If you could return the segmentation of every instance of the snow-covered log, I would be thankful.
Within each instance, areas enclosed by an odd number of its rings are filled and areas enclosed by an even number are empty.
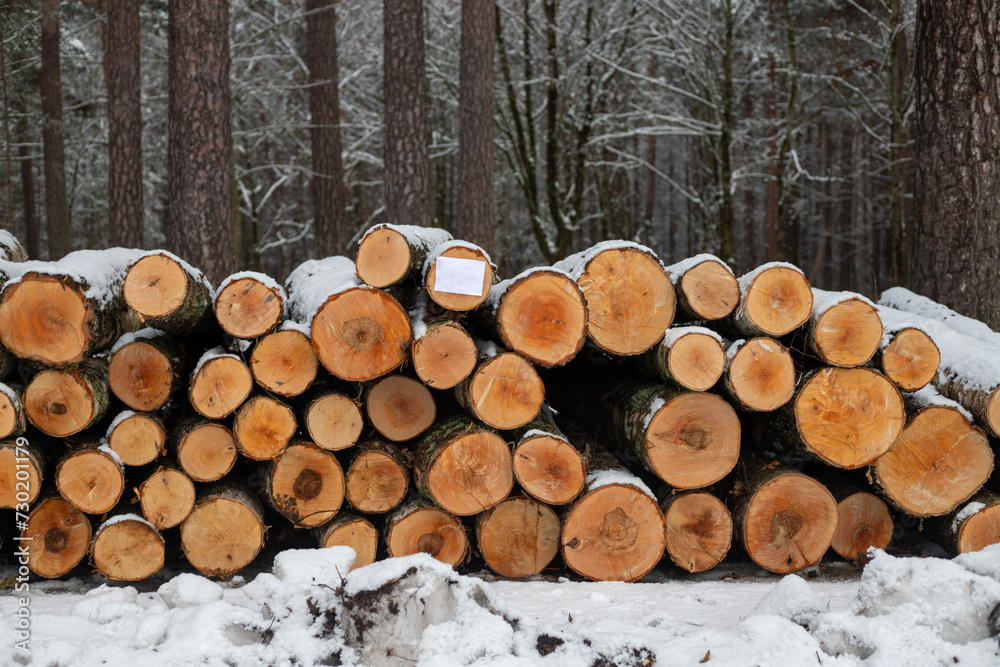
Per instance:
[[[55,485],[62,497],[86,514],[104,514],[112,510],[117,504],[125,489],[125,471],[120,458],[107,445],[85,444],[70,451],[59,462],[54,472]]]
[[[144,326],[156,328],[173,336],[184,336],[203,326],[210,317],[211,307],[214,301],[214,291],[204,274],[173,254],[163,250],[156,250],[148,253],[133,263],[124,278],[123,289],[124,300]]]
[[[368,230],[359,243],[356,262],[358,276],[364,283],[377,288],[384,288],[401,282],[421,271],[428,254],[439,245],[452,240],[452,235],[446,230],[439,228],[430,228],[411,225],[397,225],[385,223],[374,226]]]
[[[639,366],[662,380],[693,391],[706,391],[717,383],[721,376],[726,363],[726,357],[721,336],[712,330],[699,326],[675,326],[666,330],[662,340],[650,349],[634,358]]]
[[[255,381],[268,392],[286,397],[298,396],[307,390],[316,377],[319,363],[309,337],[308,329],[289,321],[285,321],[278,330],[263,336],[255,344],[249,360],[249,365]]]
[[[425,553],[442,562],[455,567],[464,562],[469,554],[469,544],[467,534],[460,520],[445,510],[432,506],[425,501],[418,500],[404,504],[386,519],[385,540],[388,555],[394,558],[420,553]]]
[[[104,521],[95,532],[91,552],[91,556],[95,569],[107,579],[119,581],[137,581],[152,576],[163,567],[165,556],[165,542],[159,531],[148,521],[134,513],[125,513],[124,508],[121,512]]]
[[[206,575],[224,577],[238,572],[255,558],[263,545],[265,528],[263,509],[258,499],[247,488],[225,483],[212,488],[200,494],[193,510],[180,526],[181,545],[186,558],[191,565]]]
[[[285,306],[287,299],[284,289],[272,278],[264,274],[255,272],[240,272],[227,277],[219,287],[215,295],[214,310],[217,321],[225,332],[237,338],[248,339],[255,339],[275,329],[285,317]]]
[[[730,267],[717,257],[709,254],[700,254],[666,267],[676,291],[678,316],[678,320],[719,320],[729,315],[739,303],[740,291],[738,282]]]
[[[883,335],[883,325],[875,305],[863,296],[849,292],[831,292],[813,288],[813,309],[807,324],[806,350],[827,365],[843,367],[855,367],[867,363],[878,349]]]
[[[115,396],[133,410],[144,412],[152,412],[162,407],[182,388],[191,369],[186,347],[177,340],[156,329],[147,328],[123,336],[111,347],[111,357],[108,369],[108,383]]]
[[[318,543],[321,548],[327,548],[337,546],[348,546],[357,554],[349,571],[374,563],[378,550],[379,535],[378,531],[368,519],[351,512],[340,512],[329,522],[313,531]]]
[[[941,359],[941,353],[933,338],[916,323],[912,315],[880,304],[876,307],[883,324],[883,335],[877,353],[873,356],[872,365],[881,371],[903,391],[917,391],[931,382],[937,374]]]
[[[728,320],[732,327],[743,337],[762,336],[780,337],[793,331],[808,321],[813,309],[813,294],[808,281],[803,272],[792,264],[775,262],[765,264],[738,278],[740,290],[740,302]]]
[[[725,362],[720,385],[735,405],[745,410],[761,412],[771,412],[787,404],[794,395],[796,382],[796,369],[788,350],[777,340],[765,336],[729,342],[725,354]]]
[[[437,245],[426,258],[422,270],[424,288],[431,299],[444,309],[454,311],[467,311],[477,308],[486,300],[493,284],[496,268],[487,253],[480,247],[464,241],[454,240]]]
[[[993,348],[1000,348],[1000,332],[995,331],[983,322],[963,315],[927,297],[915,293],[903,287],[894,287],[884,291],[880,296],[879,304],[941,323],[960,334],[976,339]]]
[[[191,406],[200,414],[209,419],[221,419],[232,413],[246,400],[253,388],[253,380],[251,372],[247,365],[237,355],[226,353],[221,346],[209,350],[202,355],[191,374],[188,396]]]
[[[537,417],[513,434],[513,471],[518,483],[526,493],[549,505],[563,505],[572,501],[582,492],[586,479],[586,461],[584,455],[555,424],[548,406],[543,406]]]
[[[1000,494],[984,490],[975,495],[966,503],[960,506],[951,514],[926,520],[922,525],[922,532],[955,555],[978,551],[992,544],[1000,543]]]
[[[154,414],[126,410],[119,413],[112,421],[107,430],[106,437],[109,447],[119,456],[125,466],[140,466],[148,464],[164,453],[167,434],[163,421]]]

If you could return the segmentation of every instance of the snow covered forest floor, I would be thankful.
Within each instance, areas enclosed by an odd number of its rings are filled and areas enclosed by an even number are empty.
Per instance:
[[[541,665],[545,666],[616,665],[1000,665],[1000,544],[950,560],[875,553],[859,574],[852,564],[832,562],[781,578],[738,563],[704,575],[668,577],[657,570],[640,583],[590,582],[538,576],[529,581],[495,581],[461,574],[423,554],[378,562],[348,573],[354,554],[348,547],[289,550],[276,554],[271,570],[218,582],[186,571],[136,586],[103,582],[98,576],[29,583],[30,652],[16,648],[19,598],[8,589],[0,599],[1,665],[263,666],[268,665]]]

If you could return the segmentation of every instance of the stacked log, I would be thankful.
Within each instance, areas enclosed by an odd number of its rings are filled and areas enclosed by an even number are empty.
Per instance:
[[[764,569],[786,574],[816,564],[829,549],[848,561],[890,544],[893,511],[920,519],[926,532],[957,554],[1000,540],[1000,499],[982,487],[993,474],[1000,404],[994,333],[921,302],[909,313],[855,294],[816,291],[794,265],[768,264],[738,278],[719,258],[704,254],[665,268],[650,249],[631,242],[604,242],[560,261],[501,281],[484,250],[437,230],[380,224],[361,240],[356,263],[342,256],[304,262],[281,285],[261,273],[235,273],[215,291],[199,272],[165,251],[92,251],[54,263],[6,264],[0,307],[0,381],[17,369],[20,383],[0,384],[0,504],[26,516],[35,547],[30,568],[42,577],[63,577],[87,557],[106,578],[133,581],[153,575],[178,545],[192,568],[212,576],[230,576],[253,561],[266,543],[308,528],[321,546],[350,545],[358,568],[380,557],[425,552],[455,567],[480,562],[501,577],[519,578],[562,567],[586,579],[636,581],[661,563],[692,573],[707,571],[739,551]],[[884,294],[893,307],[919,302],[915,295]]]

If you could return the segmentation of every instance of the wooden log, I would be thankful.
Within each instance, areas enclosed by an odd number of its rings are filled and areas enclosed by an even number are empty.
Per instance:
[[[468,311],[479,307],[487,298],[494,280],[495,267],[487,254],[482,248],[466,242],[454,240],[437,245],[427,257],[423,266],[423,285],[429,297],[444,309],[452,311]],[[474,269],[482,272],[482,278],[473,279],[466,275],[456,276],[455,266]]]
[[[137,492],[143,516],[153,527],[160,531],[175,527],[188,517],[193,509],[196,498],[195,486],[191,478],[182,471],[172,467],[160,466],[154,473],[144,480],[138,488]]]
[[[126,410],[118,414],[108,428],[106,437],[110,448],[115,452],[126,466],[141,466],[151,463],[159,456],[165,453],[166,429],[161,419],[154,415]]]
[[[173,336],[186,336],[204,324],[213,300],[213,290],[205,275],[171,253],[157,249],[148,253],[132,264],[124,279],[122,292],[126,303],[145,326],[155,328]]]
[[[472,337],[458,321],[450,317],[444,316],[420,323],[421,327],[414,326],[414,338],[411,350],[413,367],[420,380],[429,387],[440,390],[452,388],[471,374],[476,365],[478,355],[476,345]]]
[[[726,363],[726,357],[721,337],[711,330],[697,326],[681,326],[667,329],[662,340],[649,350],[634,357],[639,367],[662,380],[693,391],[706,391],[717,383],[721,376]]]
[[[619,241],[601,243],[556,263],[553,267],[565,271],[576,281],[586,300],[588,341],[600,350],[613,355],[629,356],[643,352],[658,342],[673,321],[676,305],[675,291],[667,272],[653,251],[646,247],[630,242]]]
[[[410,467],[403,454],[395,444],[378,440],[370,440],[359,445],[354,449],[345,477],[345,496],[349,504],[360,512],[371,514],[381,514],[391,511],[403,501],[409,490]]]
[[[586,463],[584,455],[556,426],[547,408],[543,408],[537,417],[514,434],[513,471],[518,483],[527,494],[549,505],[564,505],[575,499],[583,490],[586,479]]]
[[[409,225],[396,225],[384,223],[370,228],[359,242],[356,263],[358,276],[364,283],[377,288],[384,288],[401,282],[421,271],[428,254],[438,245],[452,240],[452,236],[447,230]]]
[[[234,574],[247,565],[256,557],[263,545],[265,528],[263,510],[258,499],[248,489],[229,484],[216,486],[200,495],[190,515],[180,525],[181,544],[185,557],[192,566],[206,575],[224,577]]]
[[[733,525],[731,513],[717,497],[707,492],[688,492],[667,496],[660,505],[664,515],[666,530],[666,551],[670,558],[678,567],[693,573],[702,572],[712,569],[724,559],[732,545]]]
[[[284,289],[270,277],[257,272],[240,272],[226,278],[215,294],[214,311],[218,323],[227,334],[242,339],[255,339],[275,329],[284,318],[286,297]]]
[[[990,545],[1000,543],[1000,494],[984,490],[978,493],[966,504],[947,516],[929,519],[923,522],[921,530],[954,555],[978,551]]]
[[[103,514],[112,510],[117,504],[125,488],[124,468],[118,456],[106,446],[86,445],[67,453],[56,466],[54,477],[56,486],[61,496],[81,511],[88,514]]]
[[[6,384],[0,383],[0,439],[15,438],[23,433],[27,425],[27,418],[23,403],[24,386],[20,384]]]
[[[107,347],[124,332],[138,328],[138,323],[131,311],[121,305],[121,290],[125,274],[141,251],[113,248],[106,250],[82,250],[68,254],[58,262],[25,264],[31,269],[6,283],[0,296],[0,343],[18,358],[38,362],[48,366],[62,366],[79,362]]]
[[[421,382],[403,375],[389,375],[372,383],[366,392],[365,407],[369,422],[383,437],[395,442],[400,442],[412,439],[424,433],[435,421],[437,413],[435,400],[431,393]]]
[[[635,581],[646,575],[662,557],[666,546],[664,517],[652,493],[639,479],[620,466],[612,455],[593,449],[585,492],[573,504],[564,516],[561,540],[561,551],[567,566],[585,578],[598,581]]]
[[[319,364],[308,334],[308,329],[286,321],[277,331],[263,336],[256,342],[250,357],[249,365],[254,378],[262,388],[271,393],[286,397],[298,396],[307,390],[316,378]]]
[[[892,287],[882,293],[879,300],[880,306],[884,306],[915,315],[922,319],[929,319],[945,325],[950,329],[994,348],[1000,345],[1000,333],[983,322],[970,317],[964,316],[942,304],[902,287]]]
[[[836,530],[838,517],[836,501],[827,488],[811,477],[788,468],[775,461],[767,463],[756,460],[748,460],[741,487],[743,493],[734,515],[734,521],[741,544],[752,560],[765,570],[781,574],[793,573],[818,563],[829,548]]]
[[[520,496],[506,499],[488,510],[481,515],[477,524],[477,543],[479,552],[490,569],[498,575],[516,579],[538,574],[550,564],[558,552],[560,535],[560,524],[558,516],[550,507],[532,498]]]
[[[837,468],[854,469],[869,465],[890,449],[906,422],[904,404],[897,388],[877,371],[864,368],[824,368],[805,375],[799,381],[795,397],[788,405],[774,413],[775,419],[767,422],[767,440],[760,444],[803,452]]]
[[[154,329],[144,329],[138,332],[127,334],[118,340],[112,348],[112,354],[108,369],[108,383],[112,391],[121,401],[134,410],[142,412],[152,412],[164,406],[184,383],[191,368],[187,365],[185,351],[179,342]]]
[[[316,387],[306,395],[301,411],[301,418],[312,441],[319,446],[330,450],[337,451],[353,446],[361,434],[364,422],[359,402],[348,394],[346,388],[327,386]]]
[[[887,505],[874,494],[859,490],[838,492],[838,489],[831,489],[837,502],[838,519],[837,526],[831,546],[838,555],[847,560],[856,561],[872,547],[885,550],[891,541],[893,533],[893,521]]]
[[[739,278],[740,292],[740,303],[729,318],[729,322],[743,337],[766,336],[779,337],[789,333],[801,326],[809,319],[813,308],[813,295],[807,278],[797,267],[783,263],[767,263]]]
[[[83,559],[90,549],[92,530],[89,517],[59,496],[48,496],[37,503],[32,509],[27,522],[27,526],[20,535],[30,542],[30,549],[28,566],[32,572],[41,577],[52,578],[62,577],[75,568]]]
[[[898,329],[886,329],[878,351],[873,357],[873,366],[881,371],[903,391],[916,391],[924,387],[932,381],[937,373],[941,357],[939,349],[929,335],[915,327],[904,326]]]
[[[587,332],[587,309],[583,294],[577,283],[564,272],[544,267],[531,269],[493,286],[483,306],[475,311],[480,328],[505,347],[546,368],[563,365],[573,359],[583,347]]]
[[[871,471],[872,483],[899,509],[918,517],[940,516],[950,512],[974,495],[991,475],[994,465],[993,453],[984,433],[969,422],[956,405],[940,401],[917,410],[909,419],[890,449],[875,461]]]
[[[354,263],[343,257],[329,257],[322,260],[307,260],[290,274],[286,282],[286,289],[289,295],[289,315],[295,321],[310,327],[312,345],[320,362],[333,376],[350,381],[365,381],[377,378],[393,370],[406,360],[412,338],[411,326],[407,314],[396,300],[385,292],[361,284],[355,274]]]
[[[77,364],[61,369],[47,369],[35,375],[25,390],[23,397],[24,406],[29,421],[42,432],[57,437],[64,437],[76,434],[99,422],[105,416],[109,403],[109,394],[107,380],[107,362],[97,359],[86,359]]]
[[[9,231],[4,230],[0,232],[0,261],[18,263],[27,262],[29,258],[27,251],[21,244],[19,240]]]
[[[180,421],[172,431],[172,446],[179,466],[193,481],[204,482],[215,481],[226,475],[233,467],[238,456],[238,449],[232,433],[225,425],[205,420],[199,417],[193,417]]]
[[[356,554],[356,558],[349,571],[374,563],[377,554],[378,540],[378,530],[365,518],[349,512],[341,512],[325,525],[316,529],[314,533],[321,549],[336,546],[346,546],[352,548]]]
[[[730,267],[714,255],[700,254],[666,268],[676,291],[679,318],[687,321],[696,320],[719,320],[729,315],[739,303],[740,291],[738,282]]]
[[[0,380],[6,380],[11,376],[17,367],[18,359],[9,351],[0,344]]]
[[[271,506],[296,526],[314,528],[323,525],[332,519],[340,509],[344,498],[345,484],[343,469],[333,453],[308,442],[296,442],[288,446],[270,465],[265,476],[265,497]]]
[[[400,557],[420,553],[426,553],[438,560],[454,567],[466,560],[469,550],[468,539],[463,525],[456,517],[441,509],[417,502],[409,502],[392,514],[386,521],[386,544],[389,557]]]
[[[209,419],[216,420],[225,417],[242,405],[249,395],[253,387],[252,373],[245,363],[235,355],[226,353],[220,346],[206,352],[200,359],[192,372],[188,394],[189,402],[198,413]]]
[[[467,516],[485,511],[508,496],[513,486],[513,476],[510,449],[501,437],[462,416],[457,416],[439,422],[426,433],[417,444],[414,464],[414,483],[421,495],[431,499],[445,511],[458,516]]]
[[[138,581],[153,575],[163,567],[165,556],[165,542],[159,531],[150,523],[137,514],[123,513],[104,521],[95,532],[91,552],[95,569],[107,579],[119,581]]]
[[[43,448],[31,443],[25,438],[19,438],[0,441],[0,508],[15,508],[24,513],[29,505],[35,502],[41,492],[48,457]]]
[[[726,351],[724,370],[720,384],[723,390],[739,408],[758,412],[771,412],[787,404],[795,394],[796,384],[796,369],[789,351],[780,343],[772,338],[758,337],[749,339],[741,339],[729,344]]]
[[[474,371],[455,388],[455,395],[458,402],[469,414],[488,425],[501,430],[516,429],[531,421],[538,413],[544,399],[545,389],[541,379],[529,361],[514,353],[497,350],[491,343],[479,342],[479,361]]]
[[[856,367],[867,363],[879,348],[883,333],[883,325],[876,306],[860,295],[848,292],[830,292],[813,288],[814,303],[812,313],[806,325],[806,351],[818,358],[822,364],[841,367]]]
[[[283,453],[296,430],[296,421],[294,413],[290,407],[278,400],[268,396],[258,395],[249,400],[239,408],[234,419],[233,433],[237,447],[244,456],[257,460],[272,460]]]

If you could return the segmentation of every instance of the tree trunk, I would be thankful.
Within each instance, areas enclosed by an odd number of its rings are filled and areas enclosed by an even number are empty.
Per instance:
[[[342,389],[321,386],[313,388],[306,396],[302,403],[301,418],[312,441],[323,448],[335,451],[353,446],[362,432],[364,421],[359,402],[349,394],[346,388]]]
[[[238,408],[247,398],[253,388],[253,380],[251,372],[245,363],[234,355],[225,354],[220,346],[205,353],[196,365],[191,377],[188,393],[188,399],[192,407],[200,414],[209,419],[222,419]]]
[[[649,350],[635,357],[638,366],[649,372],[662,380],[693,391],[706,391],[716,384],[720,378],[726,365],[727,361],[721,338],[714,332],[703,327],[689,326],[669,328],[661,341]]]
[[[426,102],[427,90],[424,55],[423,0],[387,0],[384,4],[384,39],[385,59],[384,86],[386,139],[385,144],[385,184],[386,220],[392,224],[411,224],[424,227],[430,224],[429,195],[429,168]]]
[[[105,448],[88,445],[70,452],[58,463],[54,473],[55,483],[62,497],[86,514],[103,514],[112,510],[117,504],[125,489],[125,480],[124,469],[119,458]]]
[[[431,299],[444,309],[455,311],[467,311],[475,309],[487,299],[494,281],[494,274],[496,267],[492,265],[489,255],[480,248],[463,241],[451,241],[440,245],[430,254],[424,265],[423,283]],[[481,283],[471,277],[460,275],[456,282],[452,268],[456,263],[452,260],[457,260],[466,267],[474,266],[484,272]]]
[[[17,384],[9,385],[0,383],[0,439],[14,438],[22,434],[26,427],[26,414],[23,402],[24,386]]]
[[[238,449],[244,456],[256,460],[271,460],[281,455],[286,449],[290,440],[296,431],[296,420],[292,409],[278,400],[266,395],[259,395],[250,399],[237,410],[233,425],[233,433]]]
[[[143,246],[143,179],[141,138],[142,118],[140,103],[140,23],[139,14],[140,0],[114,0],[107,4],[107,50],[105,55],[108,96],[108,244],[112,246],[139,248]]]
[[[476,526],[477,546],[487,566],[495,573],[503,577],[522,578],[540,573],[552,562],[558,552],[561,525],[558,516],[551,508],[535,499],[520,496],[506,499],[482,514]]]
[[[495,249],[493,159],[494,145],[494,63],[496,28],[496,13],[493,0],[466,0],[462,5],[460,51],[458,180],[456,230],[458,236],[481,247],[489,254],[493,254]]]
[[[176,254],[202,269],[214,285],[233,272],[233,254],[231,248],[231,222],[232,218],[229,72],[228,3],[224,0],[176,0],[170,3],[168,57],[168,185],[166,230],[168,245]]]
[[[265,476],[266,497],[270,505],[297,527],[315,528],[331,520],[340,508],[344,499],[345,483],[343,469],[333,453],[310,443],[301,442],[290,444],[271,464]]]
[[[28,526],[22,533],[23,537],[31,539],[29,561],[28,566],[34,574],[47,578],[63,577],[76,567],[88,553],[90,547],[92,532],[90,521],[86,515],[64,499],[52,496],[44,499],[34,506],[27,522]]]
[[[872,365],[880,370],[903,391],[917,391],[931,382],[937,374],[941,359],[940,350],[930,335],[918,327],[906,313],[879,304],[878,313],[884,324],[883,335],[879,349],[873,357]]]
[[[544,398],[545,388],[540,377],[531,364],[524,358],[511,352],[497,352],[494,347],[489,349],[483,348],[480,355],[481,360],[474,371],[455,388],[455,396],[460,405],[471,415],[491,427],[503,430],[519,428],[534,419],[538,413]]]
[[[795,394],[796,378],[796,369],[788,350],[775,339],[763,337],[733,342],[727,349],[725,366],[721,382],[722,388],[739,408],[759,412],[771,412],[787,404]]]
[[[333,520],[322,527],[315,529],[314,533],[321,549],[336,546],[346,546],[352,548],[357,555],[350,571],[374,563],[377,554],[378,544],[378,530],[365,518],[349,512],[340,512]]]
[[[214,304],[214,310],[217,321],[225,332],[237,338],[252,339],[260,337],[276,328],[284,318],[286,297],[283,288],[265,275],[239,273],[227,278],[220,287],[217,292]]]
[[[783,336],[803,325],[811,315],[813,307],[813,295],[807,279],[800,270],[789,265],[777,264],[765,264],[739,278],[741,294],[739,304],[730,317],[730,323],[741,336]]]
[[[41,42],[42,60],[41,72],[42,127],[45,174],[45,195],[49,259],[56,260],[68,253],[71,249],[65,176],[65,159],[63,133],[63,110],[61,84],[59,43],[59,0],[43,0],[41,7]]]
[[[175,527],[187,518],[193,509],[196,497],[195,483],[183,472],[171,467],[161,467],[138,486],[138,495],[143,515],[157,530],[164,530]]]
[[[585,485],[587,464],[585,456],[556,426],[547,407],[543,407],[538,416],[514,434],[513,469],[516,480],[527,494],[549,505],[564,505],[574,500],[582,491]]]
[[[916,166],[917,251],[911,285],[931,298],[995,328],[1000,328],[1000,274],[996,271],[1000,261],[1000,115],[1000,49],[1000,5],[990,0],[920,2],[916,33]]]
[[[667,267],[668,272],[676,290],[678,319],[691,320],[717,320],[727,316],[738,306],[740,295],[739,285],[731,269],[719,259],[711,255],[703,254]]]
[[[24,391],[23,400],[28,419],[37,428],[46,434],[58,437],[71,436],[98,423],[106,413],[109,403],[109,394],[107,382],[107,363],[97,359],[88,359],[78,365],[65,368],[45,370],[35,376]]]
[[[414,339],[411,350],[411,354],[414,370],[422,382],[432,389],[451,389],[470,375],[476,366],[478,354],[475,342],[472,337],[457,319],[447,315],[427,321],[413,319]]]
[[[1000,495],[987,491],[982,491],[973,497],[969,503],[954,513],[947,516],[928,520],[922,525],[922,531],[954,555],[978,551],[992,544],[1000,543]]]
[[[355,447],[345,478],[345,495],[349,504],[359,511],[368,514],[383,514],[397,507],[406,496],[409,489],[410,467],[402,451],[394,444],[379,440],[370,440]]]
[[[846,292],[830,292],[814,289],[814,303],[813,312],[806,324],[806,352],[818,358],[822,364],[841,367],[855,367],[867,363],[877,351],[883,335],[883,325],[876,307],[866,299],[858,295]]]
[[[22,196],[24,211],[24,218],[26,249],[29,259],[40,260],[40,229],[36,211],[34,170],[32,166],[31,149],[27,144],[29,139],[27,133],[26,115],[20,130],[22,144],[19,151],[21,166]]]
[[[316,245],[316,256],[345,255],[353,231],[347,211],[347,192],[343,181],[342,144],[340,122],[338,55],[336,4],[330,0],[306,0],[306,31],[309,78],[309,101],[313,175],[309,185],[313,205],[314,235]]]
[[[413,225],[380,224],[369,230],[359,243],[356,261],[357,276],[364,282],[373,287],[384,288],[401,282],[414,275],[420,275],[427,257],[438,245],[453,240],[452,235],[444,229],[420,227]]]

